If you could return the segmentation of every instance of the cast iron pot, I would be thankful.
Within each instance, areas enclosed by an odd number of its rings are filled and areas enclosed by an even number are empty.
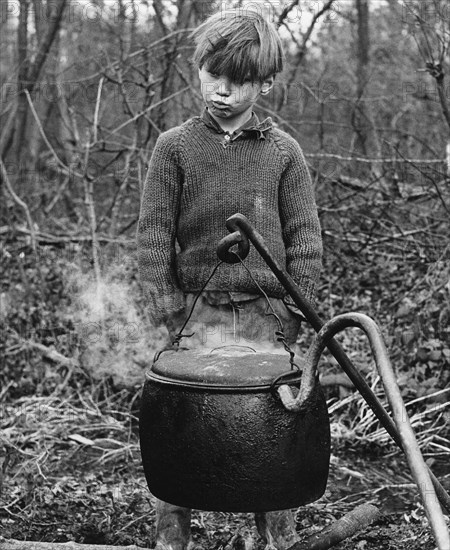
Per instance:
[[[287,411],[271,385],[275,379],[290,369],[288,357],[284,355],[222,352],[208,355],[199,351],[165,351],[147,373],[143,392],[140,422],[140,443],[144,470],[150,492],[160,499],[176,505],[197,509],[230,512],[254,512],[287,509],[313,502],[323,495],[327,483],[330,453],[329,421],[326,404],[320,385],[316,383],[306,411],[294,412]]]

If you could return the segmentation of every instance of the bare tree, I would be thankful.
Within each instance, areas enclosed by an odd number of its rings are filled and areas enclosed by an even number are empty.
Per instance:
[[[18,63],[19,67],[16,105],[10,108],[9,116],[0,136],[0,156],[4,157],[14,140],[14,151],[16,160],[20,160],[25,145],[25,136],[28,112],[27,100],[24,94],[25,90],[31,93],[36,87],[44,64],[61,23],[67,0],[60,0],[48,3],[49,13],[45,31],[41,36],[34,57],[29,49],[28,36],[28,24],[30,4],[30,0],[20,0],[20,10],[17,41],[18,47]]]

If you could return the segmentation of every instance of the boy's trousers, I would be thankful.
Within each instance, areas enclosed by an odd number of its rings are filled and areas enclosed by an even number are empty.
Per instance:
[[[195,305],[191,318],[184,332],[189,333],[195,333],[193,337],[182,340],[183,344],[192,349],[202,348],[209,351],[215,347],[231,345],[247,346],[261,352],[266,351],[285,353],[282,344],[278,342],[276,332],[281,328],[273,312],[282,324],[287,343],[291,345],[295,344],[300,326],[301,317],[294,313],[295,308],[288,306],[280,299],[270,298],[270,307],[266,298],[249,294],[210,291],[202,294]],[[189,292],[186,296],[186,316],[190,314],[196,295]]]
[[[202,294],[195,305],[191,318],[183,333],[188,334],[194,333],[193,337],[182,339],[182,345],[192,349],[203,349],[207,351],[219,347],[236,345],[249,347],[258,352],[273,352],[282,354],[286,353],[282,343],[278,341],[276,333],[280,328],[277,318],[266,313],[274,313],[282,324],[287,345],[294,346],[298,335],[301,319],[283,300],[270,298],[271,309],[265,298],[249,294],[210,291]],[[157,500],[156,509],[156,542],[158,550],[169,548],[176,550],[184,550],[190,543],[190,530],[191,510]],[[267,544],[280,550],[285,550],[297,540],[293,515],[291,511],[255,513],[255,520],[258,531]],[[186,319],[191,311],[196,295],[190,292],[186,296]]]

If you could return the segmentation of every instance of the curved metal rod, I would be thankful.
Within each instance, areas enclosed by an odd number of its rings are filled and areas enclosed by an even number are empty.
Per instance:
[[[248,239],[238,230],[221,239],[217,248],[217,255],[221,261],[232,264],[237,263],[246,258],[250,249],[250,245]],[[238,244],[238,249],[237,254],[230,252],[229,249]]]
[[[429,474],[428,468],[423,458],[412,428],[380,330],[377,324],[368,316],[358,313],[347,313],[335,317],[326,323],[317,335],[308,353],[310,362],[306,368],[308,380],[314,380],[316,376],[318,361],[329,340],[336,334],[348,327],[357,327],[363,330],[368,337],[377,368],[380,375],[389,404],[403,444],[403,448],[413,477],[418,487],[426,513],[439,549],[444,550],[450,549],[450,535]],[[279,395],[284,404],[286,398],[286,403],[290,410],[300,410],[304,405],[304,400],[309,398],[310,393],[310,382],[306,390],[302,392],[302,388],[295,399],[289,386],[285,385],[278,388]],[[305,370],[302,375],[301,387],[304,382]]]
[[[297,306],[316,332],[320,332],[323,322],[313,307],[305,298],[292,278],[272,255],[263,238],[253,227],[244,215],[237,213],[226,220],[226,226],[230,232],[240,231],[243,240],[249,239],[266,263],[292,298]],[[403,450],[403,443],[395,424],[362,376],[336,340],[332,339],[327,343],[327,347],[365,400],[380,422],[398,446]],[[430,470],[430,475],[440,502],[450,515],[450,496]],[[236,261],[235,255],[231,254]]]

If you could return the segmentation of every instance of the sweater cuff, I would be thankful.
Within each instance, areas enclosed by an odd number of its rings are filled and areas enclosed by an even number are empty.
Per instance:
[[[154,289],[144,288],[144,293],[146,300],[147,309],[152,323],[156,326],[165,325],[168,319],[177,314],[184,311],[186,302],[184,293],[180,290],[177,290],[169,294],[159,293]]]

